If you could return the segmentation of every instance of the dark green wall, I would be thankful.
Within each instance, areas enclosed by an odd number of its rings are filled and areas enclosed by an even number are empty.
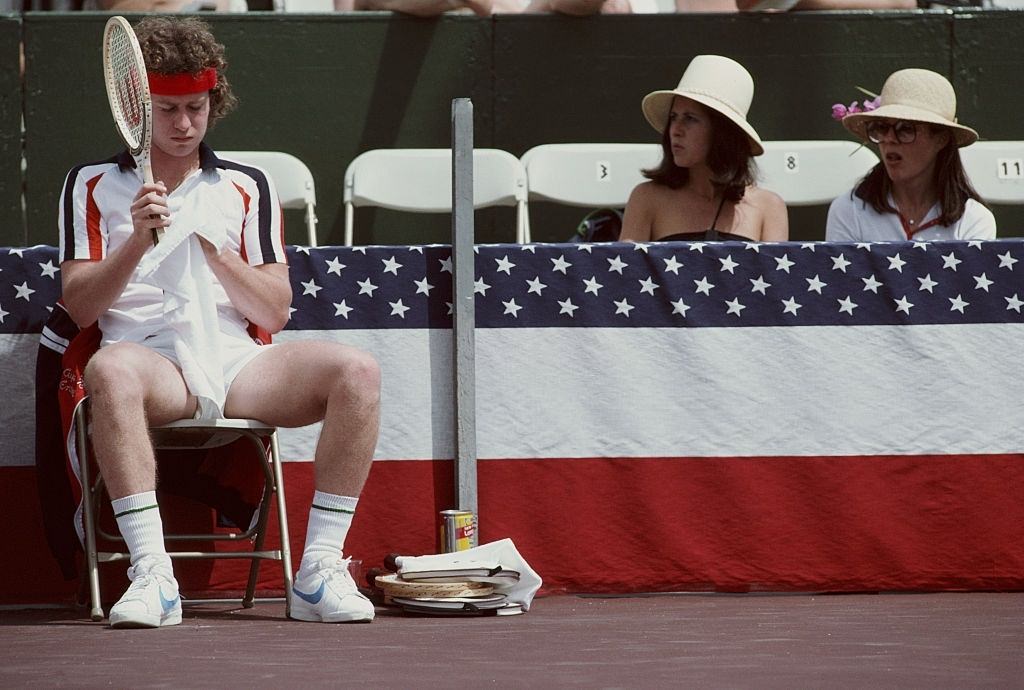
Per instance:
[[[24,245],[25,236],[21,207],[21,117],[22,95],[19,73],[19,46],[21,31],[21,20],[15,16],[2,16],[0,20],[0,245]]]
[[[958,96],[959,119],[980,131],[982,138],[993,140],[1024,139],[1024,114],[1021,110],[1024,85],[1024,12],[989,12],[978,14],[955,15],[952,25],[952,81]]]
[[[343,223],[341,200],[344,168],[360,151],[380,147],[448,147],[450,140],[450,100],[464,95],[474,99],[476,145],[501,147],[518,155],[538,143],[582,141],[654,141],[656,136],[640,114],[639,101],[648,91],[675,86],[687,62],[696,54],[714,52],[733,56],[751,69],[757,88],[750,118],[764,139],[824,139],[845,137],[845,131],[829,118],[831,103],[858,99],[857,85],[877,91],[889,72],[906,66],[929,67],[952,78],[960,100],[960,119],[991,139],[1024,139],[1024,100],[1020,74],[1024,59],[1024,13],[832,13],[572,17],[502,16],[487,20],[462,15],[426,21],[380,13],[305,16],[264,13],[207,17],[228,50],[231,79],[242,105],[210,134],[210,144],[221,149],[281,149],[305,159],[316,177],[321,243],[341,243]],[[118,147],[102,87],[99,45],[106,14],[24,14],[27,72],[25,88],[27,229],[23,229],[18,193],[19,89],[15,71],[0,72],[0,244],[56,243],[56,202],[65,172],[75,163],[107,157]],[[357,242],[385,243],[447,241],[450,222],[447,216],[417,217],[385,211],[357,211]],[[583,211],[536,203],[532,215],[535,240],[565,240]],[[478,241],[510,241],[512,210],[498,209],[477,214]],[[794,239],[821,239],[825,207],[791,210]],[[1002,235],[1024,235],[1024,208],[995,208]],[[17,17],[0,20],[0,57],[16,55],[20,26]],[[301,215],[288,215],[288,241],[303,242]]]
[[[979,131],[983,140],[1024,140],[1024,12],[990,11],[981,13],[953,15],[952,27],[951,80],[958,96],[958,119]],[[1021,206],[993,206],[1001,236],[1024,236],[1024,199]]]

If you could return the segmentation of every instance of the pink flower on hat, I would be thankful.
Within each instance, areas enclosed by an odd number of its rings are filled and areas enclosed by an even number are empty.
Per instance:
[[[860,90],[874,97],[872,100],[864,100],[860,104],[856,101],[846,105],[838,103],[832,105],[832,118],[838,122],[848,115],[869,112],[879,107],[881,98],[872,93],[865,90],[860,87],[856,87]]]

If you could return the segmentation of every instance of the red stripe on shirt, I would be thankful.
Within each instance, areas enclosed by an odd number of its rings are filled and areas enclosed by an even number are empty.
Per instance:
[[[94,194],[95,187],[104,174],[102,173],[86,182],[87,193],[86,202],[86,226],[90,260],[99,260],[103,258],[102,245],[102,238],[100,228],[101,215]]]
[[[233,184],[241,196],[243,201],[244,212],[240,236],[240,257],[248,263],[245,240],[245,236],[246,220],[248,216],[251,200],[250,195],[239,185],[233,182]]]

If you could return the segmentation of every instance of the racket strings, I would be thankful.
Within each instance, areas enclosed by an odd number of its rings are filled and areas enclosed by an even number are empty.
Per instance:
[[[133,151],[140,148],[145,126],[145,112],[142,93],[141,75],[133,46],[128,36],[122,30],[110,33],[108,51],[112,80],[115,88],[117,111],[115,119],[125,138],[126,142]]]

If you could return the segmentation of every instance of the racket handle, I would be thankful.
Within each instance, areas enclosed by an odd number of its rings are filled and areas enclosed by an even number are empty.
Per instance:
[[[152,168],[149,157],[147,155],[142,161],[143,174],[144,178],[144,182],[148,184],[154,182]],[[153,244],[156,245],[161,241],[164,232],[163,228],[154,228],[152,232],[153,238]]]

